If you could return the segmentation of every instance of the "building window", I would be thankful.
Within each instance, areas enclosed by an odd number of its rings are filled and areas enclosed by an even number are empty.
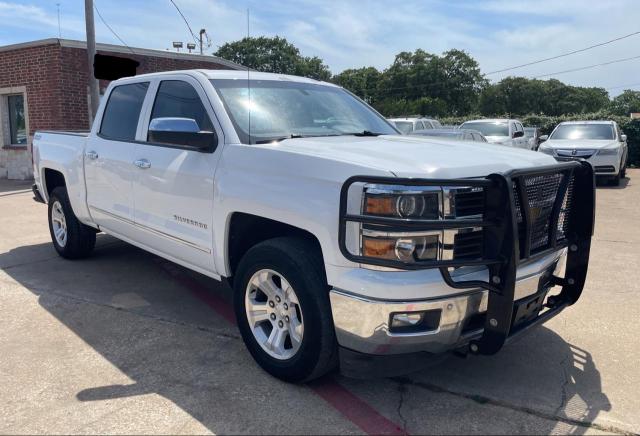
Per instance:
[[[7,99],[9,124],[10,144],[15,145],[27,145],[27,137],[23,95],[8,95]]]

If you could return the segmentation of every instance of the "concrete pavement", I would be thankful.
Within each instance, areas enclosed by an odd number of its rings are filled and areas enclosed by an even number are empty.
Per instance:
[[[578,304],[493,357],[451,358],[428,370],[407,377],[369,381],[348,379],[335,375],[308,386],[289,386],[268,376],[256,366],[245,349],[230,317],[230,290],[223,285],[105,235],[99,235],[97,248],[92,258],[72,262],[59,258],[50,244],[45,206],[33,202],[27,185],[2,181],[0,187],[0,433],[263,433],[431,433],[523,434],[538,433],[636,433],[640,431],[640,381],[638,341],[640,227],[637,218],[640,212],[640,170],[630,170],[623,189],[599,187],[596,231],[586,291]]]

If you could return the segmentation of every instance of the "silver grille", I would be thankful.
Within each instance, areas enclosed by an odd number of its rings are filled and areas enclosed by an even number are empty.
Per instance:
[[[575,148],[571,149],[557,149],[556,151],[558,156],[562,157],[577,158],[582,158],[587,159],[594,155],[596,151],[595,149],[582,149]]]

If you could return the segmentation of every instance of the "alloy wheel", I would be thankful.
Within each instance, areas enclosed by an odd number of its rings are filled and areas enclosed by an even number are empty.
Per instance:
[[[253,274],[247,285],[245,293],[245,309],[248,322],[254,337],[263,350],[272,357],[279,360],[287,360],[294,356],[300,348],[303,339],[304,327],[302,312],[298,298],[293,288],[282,275],[272,269],[261,269]]]

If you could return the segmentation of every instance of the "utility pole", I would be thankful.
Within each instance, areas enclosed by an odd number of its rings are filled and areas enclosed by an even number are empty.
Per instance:
[[[90,107],[92,120],[95,119],[99,104],[99,85],[94,73],[94,60],[96,52],[94,17],[94,9],[93,0],[85,0],[85,13],[86,33],[87,45],[88,67],[89,98],[90,102]]]
[[[57,14],[58,30],[58,34],[60,40],[61,38],[61,34],[60,15],[60,3],[56,3],[57,9]]]
[[[200,55],[203,55],[203,36],[206,32],[206,30],[204,29],[200,29],[199,34],[199,39]]]

